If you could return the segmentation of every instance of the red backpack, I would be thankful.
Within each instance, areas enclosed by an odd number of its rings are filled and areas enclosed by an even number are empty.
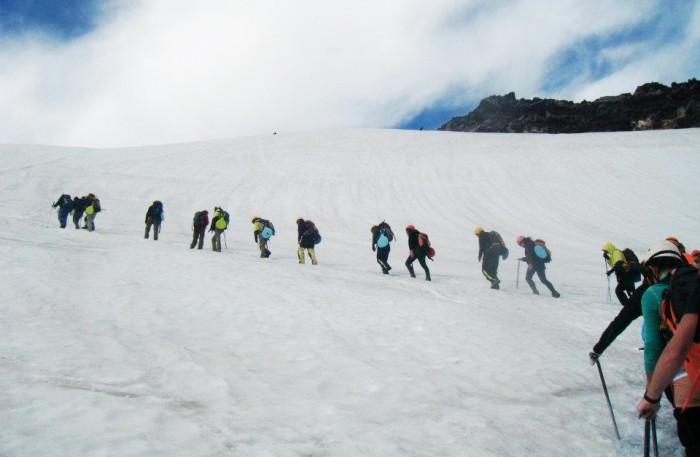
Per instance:
[[[435,256],[435,252],[434,248],[432,248],[430,241],[427,234],[423,233],[419,233],[418,239],[418,243],[420,248],[427,247],[426,251],[429,258],[431,258]]]

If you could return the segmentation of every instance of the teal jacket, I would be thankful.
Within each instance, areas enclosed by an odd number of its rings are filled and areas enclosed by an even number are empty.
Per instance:
[[[660,330],[660,326],[663,321],[661,310],[661,305],[663,293],[670,286],[666,283],[658,283],[649,287],[645,292],[641,300],[644,323],[644,357],[645,371],[649,373],[653,372],[656,366],[658,360],[666,345],[666,341],[663,337]]]

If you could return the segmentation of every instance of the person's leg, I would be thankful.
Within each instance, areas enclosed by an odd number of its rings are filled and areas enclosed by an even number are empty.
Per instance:
[[[415,260],[415,258],[409,255],[409,256],[406,261],[405,264],[409,272],[411,277],[415,278],[416,277],[415,274],[412,264]]]
[[[596,354],[602,354],[612,343],[629,325],[629,324],[642,315],[641,302],[641,298],[648,285],[646,286],[641,286],[634,294],[626,306],[623,306],[619,313],[610,323],[601,335],[597,343],[594,345],[593,350]]]
[[[388,260],[389,250],[388,246],[384,248],[378,248],[376,257],[377,261],[381,268],[383,273],[387,275],[391,268],[388,264]]]
[[[317,265],[317,259],[315,253],[315,248],[308,248],[307,250],[312,261],[312,265]]]
[[[527,283],[530,287],[533,293],[539,295],[539,293],[533,280],[534,279],[532,279],[535,273],[535,269],[534,267],[532,268],[528,268],[527,272],[526,273],[525,279]]]
[[[431,279],[430,272],[425,260],[427,258],[424,256],[420,256],[419,255],[418,260],[421,266],[424,270],[426,275],[426,279],[427,281],[431,281]]]
[[[297,252],[300,265],[305,263],[305,257],[304,248],[301,246],[299,246]]]
[[[542,283],[543,284],[548,288],[552,295],[552,296],[556,298],[560,296],[560,295],[554,288],[550,281],[549,282],[546,276],[545,268],[543,265],[542,267],[537,269],[537,273],[538,277]]]

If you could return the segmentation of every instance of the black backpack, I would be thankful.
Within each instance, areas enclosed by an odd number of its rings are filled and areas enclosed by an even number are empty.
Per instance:
[[[203,212],[196,212],[193,218],[193,222],[194,226],[204,226],[205,224],[204,217],[202,213]]]
[[[636,254],[629,248],[626,248],[621,251],[622,252],[629,267],[629,271],[631,275],[634,282],[639,282],[642,278],[643,269]]]
[[[64,194],[60,197],[59,202],[59,204],[60,208],[65,209],[69,209],[70,211],[73,207],[73,201],[70,195],[68,194]]]
[[[151,213],[151,217],[154,218],[158,219],[162,219],[163,207],[162,203],[159,201],[155,201],[152,206]]]

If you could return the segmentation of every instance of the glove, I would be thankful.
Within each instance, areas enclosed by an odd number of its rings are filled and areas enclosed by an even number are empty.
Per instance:
[[[595,365],[599,358],[601,354],[594,352],[593,351],[589,353],[589,357],[591,365]]]
[[[527,258],[525,257],[523,257],[518,260],[525,262],[527,261]]]
[[[373,244],[372,249],[372,251],[375,252],[376,250],[376,248]]]
[[[608,270],[606,273],[606,274],[608,277],[611,276],[611,275],[614,271],[614,269],[610,269],[612,270]]]
[[[607,260],[611,259],[610,258],[610,257],[607,251],[604,251],[603,253],[603,257]]]
[[[481,255],[478,255],[478,260],[480,263],[481,259]]]

